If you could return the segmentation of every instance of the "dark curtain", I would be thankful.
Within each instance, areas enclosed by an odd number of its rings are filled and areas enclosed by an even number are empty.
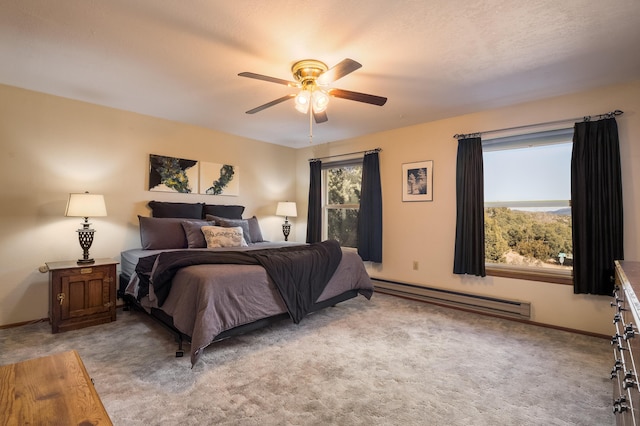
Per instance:
[[[382,199],[379,164],[379,157],[378,152],[366,153],[363,159],[361,189],[361,195],[358,224],[357,241],[358,253],[364,261],[370,261],[380,263],[382,262]]]
[[[588,121],[575,124],[571,168],[571,180],[574,293],[611,295],[614,284],[614,260],[623,259],[623,204],[618,132],[615,118],[608,118],[594,122]]]
[[[468,274],[486,277],[485,265],[484,220],[483,165],[482,146],[481,137],[465,138],[458,141],[456,180],[456,234],[453,273],[458,274]]]
[[[308,207],[307,232],[306,243],[314,243],[322,241],[322,185],[321,181],[322,167],[322,163],[320,160],[310,161],[310,181]]]

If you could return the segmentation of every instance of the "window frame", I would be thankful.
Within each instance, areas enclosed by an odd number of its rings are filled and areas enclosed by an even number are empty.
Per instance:
[[[540,146],[558,144],[572,143],[573,135],[573,128],[564,128],[547,131],[534,132],[498,138],[482,140],[483,157],[486,152],[501,150],[521,149],[527,146]],[[492,276],[560,284],[565,285],[573,285],[573,269],[562,269],[527,267],[490,262],[485,261],[485,271],[488,276]],[[571,199],[567,200],[552,200],[483,202],[483,210],[490,207],[504,207],[508,208],[521,207],[571,207]]]
[[[351,203],[347,204],[328,204],[328,170],[345,167],[358,166],[362,168],[363,162],[363,158],[361,157],[327,162],[322,163],[321,183],[322,187],[322,240],[328,240],[328,211],[331,209],[335,210],[346,209],[356,209],[359,213],[360,204]],[[343,249],[357,251],[357,247],[341,246]],[[360,185],[363,183],[360,180]]]

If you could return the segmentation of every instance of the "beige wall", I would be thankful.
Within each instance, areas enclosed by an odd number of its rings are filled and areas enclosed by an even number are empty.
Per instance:
[[[604,88],[587,92],[457,117],[339,142],[310,147],[297,151],[298,201],[301,206],[296,229],[298,239],[304,239],[309,168],[307,159],[370,149],[377,147],[383,148],[380,156],[383,199],[383,264],[368,267],[370,275],[380,278],[453,290],[532,302],[532,321],[603,334],[612,334],[610,298],[602,296],[574,295],[571,286],[493,277],[479,278],[452,274],[456,215],[455,191],[456,155],[457,145],[453,134],[499,129],[595,114],[621,109],[626,113],[617,118],[621,145],[625,218],[625,257],[629,260],[640,260],[640,103],[640,81],[632,84]],[[434,202],[401,202],[401,164],[423,160],[434,160]],[[419,261],[419,270],[413,270],[413,261]]]
[[[574,295],[570,286],[488,277],[463,277],[452,274],[455,221],[455,160],[457,144],[451,135],[557,120],[621,109],[626,113],[618,119],[621,143],[625,212],[625,253],[628,260],[640,260],[640,192],[639,181],[640,150],[640,82],[468,115],[343,141],[295,150],[205,129],[0,85],[0,174],[3,184],[0,193],[0,326],[47,317],[48,277],[37,270],[46,261],[75,259],[81,254],[75,232],[81,220],[63,217],[68,192],[86,191],[105,194],[109,217],[91,219],[97,231],[91,254],[95,257],[117,257],[122,250],[139,246],[137,214],[148,215],[145,204],[149,199],[246,205],[248,215],[257,214],[267,239],[281,240],[280,218],[274,216],[276,201],[289,199],[298,201],[298,217],[292,220],[294,240],[305,241],[309,158],[382,147],[381,164],[384,207],[384,264],[369,267],[370,274],[375,277],[480,294],[531,301],[534,321],[609,335],[612,313],[607,296]],[[240,197],[230,197],[150,192],[146,190],[149,153],[238,165],[240,172]],[[421,160],[434,160],[434,202],[405,203],[401,201],[401,164]],[[413,271],[412,262],[419,261],[419,271]]]
[[[136,215],[150,215],[145,203],[153,199],[166,201],[207,202],[213,204],[240,204],[246,206],[245,215],[257,215],[267,239],[282,240],[279,217],[274,216],[277,201],[295,198],[295,150],[196,127],[0,85],[0,255],[0,326],[48,317],[48,275],[38,272],[38,267],[48,261],[76,259],[82,254],[75,232],[82,219],[63,217],[69,192],[104,193],[109,216],[90,219],[97,231],[91,253],[93,257],[119,257],[121,250],[140,246]],[[205,161],[231,164],[239,167],[240,193],[238,197],[148,192],[148,158],[151,153]]]

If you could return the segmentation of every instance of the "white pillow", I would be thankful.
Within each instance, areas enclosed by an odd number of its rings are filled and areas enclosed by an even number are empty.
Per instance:
[[[243,232],[242,227],[231,227],[209,226],[203,226],[201,229],[204,235],[207,244],[207,248],[226,247],[246,247],[247,245],[243,236]]]

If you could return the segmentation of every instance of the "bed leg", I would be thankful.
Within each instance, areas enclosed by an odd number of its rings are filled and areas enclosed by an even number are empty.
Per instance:
[[[178,335],[177,337],[178,343],[178,349],[176,352],[176,357],[183,357],[184,353],[183,348],[183,340],[182,335]]]

